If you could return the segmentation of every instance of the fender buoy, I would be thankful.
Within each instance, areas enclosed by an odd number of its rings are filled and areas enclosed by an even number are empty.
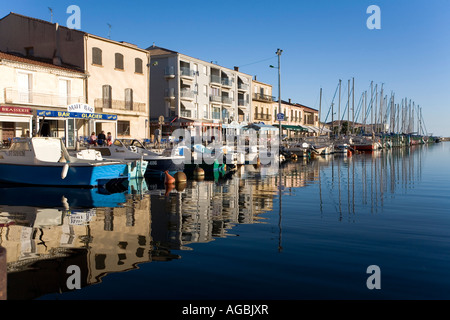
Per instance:
[[[180,172],[176,172],[174,176],[176,183],[186,182],[187,180],[186,174],[184,172],[178,171]]]
[[[352,156],[352,151],[348,149],[347,150],[347,156],[350,157]]]
[[[65,164],[64,164],[61,174],[61,179],[65,179],[65,178],[67,175],[69,167],[68,163],[67,163]]]
[[[163,172],[165,173],[165,183],[166,185],[175,183],[175,178],[172,177],[168,172],[168,171]]]
[[[194,170],[194,176],[197,177],[204,176],[204,174],[205,174],[203,169],[199,167],[196,167]]]

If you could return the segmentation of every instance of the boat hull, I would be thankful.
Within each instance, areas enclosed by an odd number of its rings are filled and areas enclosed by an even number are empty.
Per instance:
[[[145,173],[145,177],[159,179],[164,179],[166,170],[170,175],[174,175],[176,172],[180,172],[184,171],[185,165],[182,159],[175,161],[170,158],[165,159],[146,159],[147,163],[148,161],[147,168]]]
[[[57,165],[38,165],[16,164],[0,164],[0,182],[11,184],[51,186],[70,187],[95,187],[103,185],[107,182],[114,179],[128,179],[126,164],[119,163],[96,165],[69,165],[66,176],[62,179],[62,174],[65,163],[61,163]]]

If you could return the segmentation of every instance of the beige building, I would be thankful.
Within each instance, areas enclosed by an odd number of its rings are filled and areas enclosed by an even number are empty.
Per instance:
[[[265,124],[272,124],[276,118],[276,114],[274,114],[274,103],[275,98],[272,94],[272,85],[264,83],[256,80],[256,75],[252,83],[252,123],[258,123],[262,122]]]
[[[28,136],[40,130],[46,130],[49,136],[64,138],[67,148],[75,147],[75,141],[77,134],[77,129],[84,131],[84,120],[72,118],[54,117],[47,117],[44,127],[42,122],[33,121],[36,117],[38,111],[42,109],[51,110],[64,110],[69,105],[84,103],[85,99],[84,94],[86,76],[84,72],[69,68],[5,53],[0,52],[0,135],[3,146],[8,146],[13,138]]]
[[[38,19],[11,13],[0,20],[0,51],[23,56],[33,60],[44,61],[53,65],[78,70],[87,75],[84,88],[85,103],[89,106],[90,114],[85,116],[88,129],[78,133],[78,138],[87,137],[93,130],[98,134],[101,130],[113,132],[113,137],[149,138],[148,118],[149,112],[148,106],[149,96],[149,75],[148,71],[149,55],[147,51],[125,42],[114,41]],[[67,107],[58,109],[67,112]]]
[[[303,137],[301,136],[309,135],[307,136],[313,135],[315,136],[319,134],[319,119],[318,110],[308,107],[304,105],[292,102],[290,98],[288,101],[281,100],[281,111],[285,116],[285,120],[281,123],[283,130],[283,134],[290,138]],[[278,112],[279,105],[277,101],[274,105],[274,118]],[[278,120],[273,123],[278,126]]]

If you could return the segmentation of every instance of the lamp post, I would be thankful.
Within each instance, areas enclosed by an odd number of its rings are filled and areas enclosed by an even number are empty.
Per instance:
[[[279,167],[279,187],[278,185],[279,191],[279,238],[278,251],[281,252],[282,250],[281,232],[282,228],[281,222],[282,212],[282,184],[281,163],[280,158],[278,159]],[[279,107],[278,109],[278,113],[281,113],[281,73],[280,60],[281,54],[283,50],[282,50],[278,48],[276,52],[278,59],[278,103]],[[282,129],[281,118],[279,118],[279,146],[281,146],[282,138]],[[275,67],[271,65],[270,67],[275,69]],[[278,153],[279,155],[279,150]]]
[[[281,113],[281,72],[280,61],[281,53],[284,51],[278,48],[276,52],[276,53],[278,57],[278,100],[279,107],[278,108],[278,113]],[[282,128],[281,119],[279,119],[279,143],[281,146],[282,138]],[[271,68],[276,68],[272,65],[270,65]]]

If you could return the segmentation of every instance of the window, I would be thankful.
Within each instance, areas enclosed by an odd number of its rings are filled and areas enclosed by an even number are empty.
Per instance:
[[[205,66],[203,66],[203,72],[206,76],[207,74],[207,67]]]
[[[103,108],[111,108],[112,106],[112,87],[109,85],[103,85],[102,88],[102,92]]]
[[[126,89],[125,90],[125,109],[128,110],[133,110],[133,89],[129,88],[128,88]]]
[[[208,95],[207,91],[208,93],[208,87],[209,86],[205,85],[203,87],[203,92],[206,97]]]
[[[68,105],[71,103],[70,100],[70,80],[60,79],[59,80],[59,105],[63,106]]]
[[[124,70],[123,57],[123,55],[119,53],[115,53],[115,69],[122,70]]]
[[[92,50],[92,64],[99,65],[101,66],[102,64],[102,50],[96,47],[93,47]]]
[[[21,72],[17,74],[18,79],[18,93],[19,97],[18,97],[20,102],[29,103],[33,102],[32,101],[32,74],[28,73],[24,73]]]
[[[143,63],[142,59],[138,58],[135,58],[135,73],[143,74]]]
[[[118,121],[117,124],[117,134],[123,136],[130,136],[130,121]]]

